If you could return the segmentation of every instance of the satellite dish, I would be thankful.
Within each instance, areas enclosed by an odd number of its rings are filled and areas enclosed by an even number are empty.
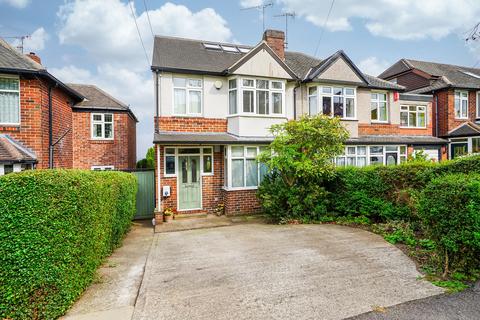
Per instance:
[[[223,85],[222,81],[218,80],[214,82],[214,85],[216,89],[221,89]]]

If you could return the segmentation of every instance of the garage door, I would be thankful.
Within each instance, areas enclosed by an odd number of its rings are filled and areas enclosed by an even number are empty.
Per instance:
[[[423,152],[427,155],[427,159],[434,161],[439,161],[439,149],[437,148],[415,148],[415,152],[420,151],[418,150],[423,150]]]

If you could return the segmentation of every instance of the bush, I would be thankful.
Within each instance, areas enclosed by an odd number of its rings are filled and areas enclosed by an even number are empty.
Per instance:
[[[0,177],[0,318],[25,319],[53,319],[62,315],[92,281],[96,270],[106,256],[121,243],[123,237],[128,230],[135,211],[136,179],[132,174],[116,172],[101,172],[70,170],[36,170]]]
[[[450,174],[431,181],[420,194],[417,205],[418,213],[428,237],[436,242],[444,259],[444,274],[447,274],[450,268],[465,270],[471,270],[480,267],[480,174]]]

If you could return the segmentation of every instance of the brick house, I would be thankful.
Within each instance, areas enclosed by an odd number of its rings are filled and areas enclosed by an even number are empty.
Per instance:
[[[85,96],[75,89],[65,84],[50,74],[42,64],[39,57],[33,54],[24,55],[0,38],[0,175],[12,172],[17,172],[27,169],[67,168],[100,169],[112,168],[119,169],[135,168],[136,155],[135,126],[137,120],[128,107],[105,93],[93,95],[91,90],[85,90]],[[100,127],[104,133],[109,126],[104,123],[109,119],[108,113],[112,116],[112,127],[110,132],[114,137],[90,139],[91,128]],[[97,121],[94,126],[90,120],[82,118],[94,111],[102,115],[104,121]],[[93,99],[96,104],[89,103]],[[91,100],[86,100],[87,94]]]
[[[93,85],[74,84],[67,85],[84,96],[85,100],[73,106],[73,148],[74,152],[73,163],[74,168],[98,170],[117,170],[134,169],[136,165],[136,125],[138,121],[134,114],[128,106],[101,89]]]
[[[301,53],[284,51],[284,32],[267,29],[261,42],[254,47],[242,45],[159,36],[155,37],[152,67],[154,78],[156,108],[154,140],[156,152],[156,173],[157,213],[166,208],[171,208],[183,214],[211,211],[223,205],[227,214],[250,213],[260,210],[255,195],[257,187],[266,171],[256,160],[256,156],[273,138],[269,132],[271,125],[294,119],[305,114],[313,115],[321,113],[340,117],[351,136],[345,147],[345,154],[335,159],[337,165],[397,164],[403,161],[417,149],[424,149],[434,159],[446,158],[445,140],[432,136],[432,96],[404,93],[405,87],[365,74],[341,50],[322,60]]]
[[[465,154],[480,153],[480,69],[409,59],[401,59],[383,72],[379,77],[404,86],[410,93],[433,95],[433,135],[447,139],[449,143],[448,153],[450,158]]]

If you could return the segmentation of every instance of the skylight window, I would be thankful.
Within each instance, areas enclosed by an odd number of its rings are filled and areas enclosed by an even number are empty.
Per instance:
[[[222,45],[222,49],[226,52],[238,53],[239,52],[237,48],[237,47],[232,46]]]
[[[461,70],[461,72],[470,76],[474,77],[478,79],[480,79],[480,75],[470,72]]]
[[[220,45],[216,44],[207,43],[203,43],[203,44],[206,49],[213,50],[221,50],[221,49]]]
[[[247,53],[251,50],[248,48],[247,48],[238,47],[238,50],[242,53]]]

